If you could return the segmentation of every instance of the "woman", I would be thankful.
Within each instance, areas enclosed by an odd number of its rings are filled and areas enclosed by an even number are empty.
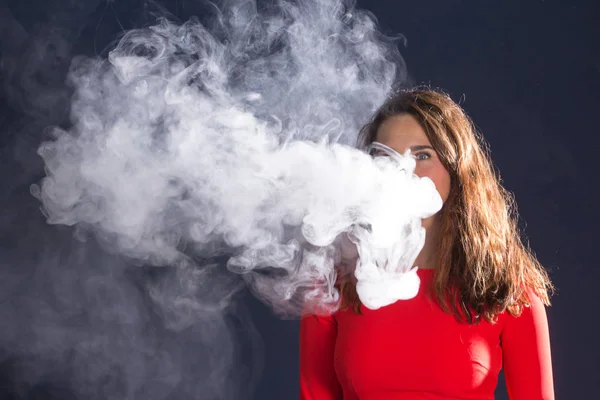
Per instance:
[[[416,89],[400,92],[385,103],[359,134],[360,147],[373,149],[373,156],[382,155],[381,150],[388,148],[403,154],[408,148],[417,161],[415,174],[432,179],[443,201],[443,207],[437,214],[423,221],[427,233],[426,242],[415,263],[422,282],[417,297],[371,311],[360,304],[352,274],[338,284],[343,300],[341,310],[330,316],[307,315],[301,319],[300,348],[300,400],[324,400],[493,399],[499,371],[503,368],[510,400],[546,400],[554,398],[548,326],[545,311],[552,285],[545,271],[520,239],[510,196],[501,186],[486,152],[486,147],[463,110],[445,94],[437,91]]]

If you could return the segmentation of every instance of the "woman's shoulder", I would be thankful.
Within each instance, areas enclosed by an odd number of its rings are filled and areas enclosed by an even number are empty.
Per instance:
[[[546,326],[547,324],[546,306],[541,298],[534,289],[528,288],[523,295],[523,304],[518,307],[517,306],[518,312],[512,313],[507,310],[499,314],[499,319],[503,326],[510,328],[514,327],[521,328],[531,328],[533,329],[540,324]]]

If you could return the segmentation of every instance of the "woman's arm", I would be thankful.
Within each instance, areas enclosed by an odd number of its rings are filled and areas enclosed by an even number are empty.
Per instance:
[[[544,304],[534,293],[529,294],[531,306],[523,309],[523,313],[518,317],[508,316],[503,330],[501,339],[503,352],[504,373],[508,392],[510,400],[554,400],[553,378],[548,323]]]
[[[342,399],[342,391],[334,369],[334,352],[337,333],[337,324],[333,316],[327,316],[305,315],[300,322],[300,400],[337,400]]]

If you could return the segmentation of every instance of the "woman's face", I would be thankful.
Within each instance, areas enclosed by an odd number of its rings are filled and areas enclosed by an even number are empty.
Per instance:
[[[401,114],[387,119],[378,129],[375,140],[403,154],[410,149],[412,154],[416,159],[416,163],[415,174],[420,177],[427,177],[431,179],[442,199],[443,203],[447,200],[450,190],[451,181],[449,173],[443,165],[430,143],[425,132],[417,120],[411,114]],[[429,225],[424,222],[424,226]]]

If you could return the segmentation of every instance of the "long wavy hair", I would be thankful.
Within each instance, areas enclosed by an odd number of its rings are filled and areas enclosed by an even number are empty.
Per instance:
[[[476,323],[484,319],[489,322],[495,322],[498,314],[505,311],[515,316],[520,315],[523,307],[530,304],[529,293],[536,295],[548,306],[553,287],[548,275],[520,235],[515,203],[512,195],[502,187],[498,173],[494,168],[488,153],[488,147],[470,119],[459,105],[443,92],[425,88],[398,91],[389,98],[361,130],[358,139],[358,148],[364,148],[376,139],[379,128],[388,118],[403,114],[412,115],[420,124],[451,178],[450,194],[440,212],[440,241],[437,256],[438,269],[429,292],[445,312],[453,314],[460,322]],[[356,291],[355,278],[350,274],[342,278],[338,284],[342,297],[342,308],[350,307],[359,314],[361,303]]]

